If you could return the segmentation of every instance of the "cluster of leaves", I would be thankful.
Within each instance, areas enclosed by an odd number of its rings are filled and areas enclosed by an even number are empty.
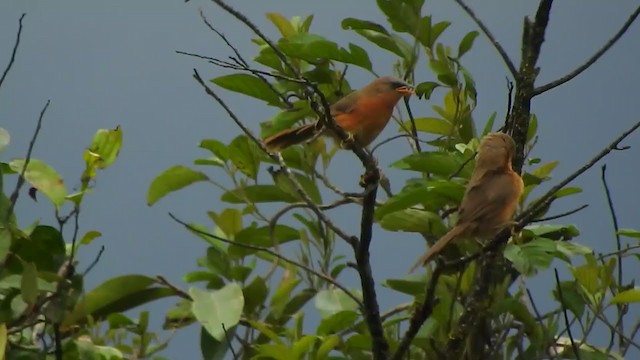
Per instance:
[[[84,197],[91,192],[98,172],[112,165],[117,158],[122,142],[122,133],[119,127],[111,130],[103,129],[98,131],[82,156],[86,166],[79,179],[79,190],[70,194],[62,177],[50,166],[43,161],[34,158],[20,159],[0,163],[0,194],[0,359],[54,359],[58,353],[69,359],[122,359],[132,356],[143,357],[152,355],[163,348],[165,344],[156,342],[156,335],[147,329],[148,313],[142,312],[138,320],[133,320],[120,313],[149,301],[174,294],[170,289],[153,287],[154,279],[143,276],[129,275],[111,279],[85,294],[83,279],[92,265],[83,273],[75,272],[78,262],[74,257],[80,247],[89,245],[102,234],[94,229],[78,236],[78,218]],[[18,184],[13,192],[6,180],[22,176],[30,188],[28,192],[34,201],[42,193],[54,206],[57,226],[46,225],[36,221],[23,228],[19,228],[17,216],[13,211],[21,189]],[[0,128],[0,153],[9,143],[9,133]],[[108,319],[108,330],[101,332],[99,323]],[[62,231],[69,222],[74,223],[72,231]]]
[[[203,283],[207,290],[191,287],[187,296],[167,316],[166,327],[175,328],[198,322],[202,325],[201,348],[206,359],[221,359],[237,341],[241,357],[278,359],[327,358],[369,359],[372,341],[360,309],[361,291],[337,287],[337,278],[348,265],[349,257],[335,252],[336,235],[305,206],[291,181],[296,181],[320,210],[340,204],[323,202],[329,193],[345,200],[325,175],[333,155],[322,139],[281,153],[292,175],[273,169],[274,160],[263,153],[248,134],[239,136],[227,144],[215,139],[202,140],[200,147],[211,152],[208,158],[194,160],[195,165],[216,167],[232,180],[227,188],[202,171],[178,165],[159,175],[152,183],[147,197],[150,205],[170,193],[197,182],[208,182],[222,190],[221,201],[232,205],[221,211],[208,211],[213,227],[192,223],[186,227],[209,245],[206,256],[197,260],[200,270],[184,275],[185,283]],[[390,167],[418,174],[375,210],[375,220],[387,231],[420,233],[429,242],[444,234],[456,219],[455,208],[461,201],[480,137],[494,129],[495,113],[488,119],[482,132],[477,131],[473,113],[477,99],[475,81],[460,60],[472,47],[478,32],[472,31],[461,39],[455,52],[437,39],[451,23],[422,15],[424,0],[376,1],[394,31],[371,21],[353,18],[343,19],[342,28],[354,31],[374,45],[397,56],[396,72],[412,81],[423,52],[435,80],[417,83],[416,92],[421,99],[430,99],[435,92],[442,96],[442,104],[432,106],[436,116],[418,117],[412,122],[398,119],[399,131],[411,134],[413,125],[420,137],[429,136],[428,149],[417,150],[393,163]],[[369,55],[359,46],[351,43],[344,47],[310,31],[313,17],[287,19],[273,12],[266,15],[282,35],[274,46],[287,57],[287,64],[266,41],[255,39],[259,51],[254,60],[276,76],[272,78],[253,72],[226,75],[210,80],[221,88],[255,98],[279,110],[275,116],[260,125],[262,138],[314,116],[302,84],[286,79],[293,76],[291,69],[317,84],[330,102],[350,91],[341,69],[352,64],[375,74]],[[503,254],[523,277],[532,276],[549,267],[555,258],[566,263],[574,279],[559,283],[554,295],[559,309],[571,310],[583,330],[591,329],[607,308],[637,300],[640,292],[617,282],[613,269],[619,254],[595,256],[591,249],[574,242],[579,233],[575,225],[529,225],[506,246]],[[517,352],[526,358],[540,358],[550,351],[569,357],[573,349],[563,334],[562,310],[539,317],[524,299],[526,289],[503,284],[493,294],[490,315],[491,337],[508,344],[495,355],[510,359]],[[442,275],[436,289],[438,304],[412,344],[410,359],[438,357],[464,310],[462,305],[472,289],[476,268],[474,262],[462,272]],[[532,191],[551,179],[551,173],[558,163],[532,158],[524,172],[525,191],[520,204],[525,208]],[[383,314],[383,326],[392,350],[399,344],[401,330],[412,311],[405,303]],[[429,276],[414,275],[399,279],[387,279],[383,284],[388,288],[414,297],[417,304],[422,303]],[[587,330],[579,350],[585,358],[602,359],[618,354],[586,343]],[[313,332],[304,322],[306,306],[311,300],[322,318]],[[476,244],[461,244],[447,253],[453,258],[478,249]],[[528,152],[534,147],[538,120],[532,115],[527,140]],[[566,187],[555,193],[555,200],[582,192],[579,188]],[[297,260],[285,261],[280,250],[296,250]],[[278,223],[286,212],[300,208],[286,225]],[[270,290],[267,281],[280,274],[279,284]],[[285,204],[281,210],[267,216],[276,204]],[[586,264],[574,265],[577,255],[582,257]],[[635,230],[624,230],[622,235],[637,236]],[[265,167],[271,177],[259,176]],[[272,266],[266,273],[260,263]],[[548,207],[537,216],[544,217]]]

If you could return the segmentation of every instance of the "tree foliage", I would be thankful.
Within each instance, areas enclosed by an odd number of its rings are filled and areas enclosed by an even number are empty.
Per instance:
[[[203,19],[234,55],[226,60],[205,57],[212,65],[228,69],[230,73],[205,81],[196,70],[194,80],[223,108],[238,127],[238,135],[227,143],[215,138],[202,139],[199,146],[206,154],[189,165],[174,165],[157,176],[149,186],[146,202],[151,206],[172,193],[202,181],[220,191],[220,202],[207,212],[210,224],[196,224],[171,216],[208,247],[184,281],[191,285],[186,291],[160,277],[129,274],[108,280],[94,289],[85,291],[74,254],[79,246],[89,246],[100,232],[76,233],[83,198],[90,193],[98,173],[115,162],[122,142],[122,129],[99,130],[83,156],[87,167],[80,177],[80,191],[69,195],[61,176],[44,162],[30,157],[0,164],[0,180],[19,179],[13,193],[5,184],[0,199],[0,350],[9,358],[37,358],[46,351],[51,358],[90,359],[152,358],[167,345],[148,329],[148,312],[141,312],[137,320],[122,313],[170,295],[179,300],[165,316],[165,330],[199,325],[201,352],[205,359],[391,359],[459,358],[484,359],[538,359],[542,358],[619,359],[633,347],[638,326],[624,327],[630,303],[640,302],[640,292],[629,278],[622,279],[622,261],[636,261],[638,230],[615,228],[616,247],[609,253],[597,254],[580,242],[584,236],[575,225],[552,221],[574,213],[548,216],[552,205],[583,190],[568,184],[615,148],[638,124],[564,181],[552,182],[556,160],[531,157],[539,134],[530,99],[563,83],[536,86],[536,65],[552,2],[542,0],[535,17],[525,20],[522,63],[518,70],[472,11],[459,1],[497,48],[516,85],[508,94],[512,107],[500,122],[497,109],[487,120],[475,118],[478,95],[473,75],[463,64],[481,32],[473,30],[450,45],[439,40],[452,23],[426,15],[422,0],[377,0],[377,5],[387,19],[385,24],[349,17],[342,20],[342,28],[362,36],[362,44],[340,44],[313,32],[313,16],[288,19],[277,13],[265,14],[279,33],[279,39],[269,40],[254,24],[222,1],[213,1],[256,33],[254,57],[247,61],[219,30]],[[392,162],[391,169],[406,173],[407,181],[382,176],[374,160],[378,147],[352,149],[363,166],[362,193],[340,190],[327,175],[338,148],[321,138],[287,149],[280,155],[267,153],[260,139],[299,123],[319,118],[342,139],[347,138],[328,116],[327,105],[351,91],[347,68],[355,66],[376,76],[373,53],[384,50],[397,58],[392,72],[414,84],[418,100],[432,102],[433,115],[412,114],[409,103],[394,119],[399,135],[388,141],[408,141],[410,151]],[[377,236],[371,229],[375,221],[385,232],[418,234],[430,245],[455,224],[457,209],[474,165],[474,156],[481,137],[498,129],[512,132],[519,149],[514,165],[526,184],[513,235],[507,230],[482,245],[464,241],[444,253],[443,260],[420,273],[397,278],[373,278],[368,247]],[[36,224],[20,229],[13,209],[25,180],[31,195],[41,193],[53,203],[58,223],[54,226]],[[255,135],[216,94],[220,91],[231,91],[268,105],[275,115],[260,125],[260,134]],[[550,275],[556,287],[551,295],[557,309],[540,314],[523,279]],[[412,302],[380,310],[374,283],[378,283]],[[339,227],[330,217],[330,210],[348,205],[360,234]],[[348,269],[357,270],[359,286],[342,282]],[[593,328],[610,329],[611,340],[594,339]],[[10,141],[4,130],[0,134],[0,152]],[[565,268],[569,276],[562,281],[556,268]],[[64,232],[67,223],[76,230]],[[426,68],[431,76],[420,78]],[[216,179],[228,178],[227,186]]]

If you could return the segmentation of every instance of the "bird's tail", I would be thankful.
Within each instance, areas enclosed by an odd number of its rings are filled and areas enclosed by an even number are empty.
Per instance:
[[[265,139],[264,140],[265,145],[270,151],[279,152],[291,146],[309,141],[321,131],[321,127],[319,127],[317,123],[310,123],[299,127],[285,130],[280,132]]]
[[[459,236],[468,228],[464,225],[457,225],[439,239],[434,245],[429,248],[425,255],[424,255],[413,265],[409,271],[410,273],[416,270],[418,267],[427,265],[430,261],[438,255],[450,242],[455,239]]]

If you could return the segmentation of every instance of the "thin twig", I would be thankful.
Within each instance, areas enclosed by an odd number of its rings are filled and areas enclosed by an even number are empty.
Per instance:
[[[438,281],[444,270],[443,266],[437,266],[432,274],[429,286],[426,288],[425,297],[422,304],[414,310],[414,312],[409,322],[409,326],[402,338],[394,354],[390,358],[390,360],[402,360],[408,352],[411,343],[417,334],[422,325],[431,314],[436,304],[435,293]]]
[[[468,15],[476,24],[482,31],[495,48],[504,62],[512,76],[517,79],[518,73],[516,68],[513,63],[504,49],[492,34],[488,28],[476,15],[471,8],[467,5],[461,0],[454,0]]]
[[[555,344],[555,339],[549,335],[547,327],[543,324],[542,318],[533,299],[533,297],[529,289],[525,288],[530,304],[536,316],[537,321],[538,321],[544,337],[545,337],[545,342],[544,344],[545,350],[550,359],[557,358],[557,354],[551,352],[549,344],[551,339]]]
[[[582,205],[569,211],[565,212],[555,215],[541,218],[530,221],[530,223],[535,223],[548,221],[557,219],[572,215],[588,207],[590,205],[586,204]]]
[[[103,244],[100,249],[96,257],[82,274],[83,279],[97,264],[100,260],[102,255],[105,250],[105,246]]]
[[[24,176],[27,168],[31,159],[33,149],[42,125],[42,121],[45,113],[49,106],[51,100],[47,100],[46,104],[41,111],[37,123],[36,128],[34,132],[31,140],[29,144],[25,160],[20,175],[17,180],[15,188],[13,192],[10,197],[10,202],[6,214],[5,222],[9,221],[10,217],[13,213],[14,208],[18,199],[20,190],[24,184],[25,180]]]
[[[534,89],[533,96],[539,95],[547,91],[563,84],[573,79],[591,66],[603,55],[624,35],[631,25],[640,14],[640,6],[634,11],[615,35],[610,39],[593,55],[583,64],[568,74],[558,79],[541,86]]]
[[[527,211],[523,212],[518,218],[520,220],[525,220],[529,221],[533,213],[544,207],[545,202],[554,197],[557,192],[579,176],[591,168],[600,160],[606,156],[611,152],[619,148],[618,146],[624,139],[637,130],[640,126],[640,121],[639,121],[615,139],[588,162],[570,175],[558,184],[550,189],[546,194],[541,197],[535,202],[529,206]]]
[[[156,280],[158,283],[167,287],[174,291],[175,295],[176,295],[181,298],[191,301],[193,301],[192,297],[189,294],[182,290],[178,287],[170,282],[164,277],[161,275],[157,275]]]
[[[414,150],[418,153],[422,152],[420,142],[418,136],[416,123],[410,107],[409,104],[409,99],[408,97],[404,97],[404,102],[405,106],[411,125],[411,133],[413,141]]]
[[[204,13],[201,9],[199,12],[202,19],[206,26],[212,31],[216,33],[235,54],[238,61],[249,70],[249,65],[247,61],[242,56],[237,48],[233,46],[224,34],[216,29],[208,20],[204,14]],[[254,73],[254,76],[258,77],[264,83],[276,94],[280,97],[284,104],[286,104],[289,109],[292,105],[286,96],[277,91],[276,89],[262,74]]]
[[[556,268],[554,268],[554,272],[556,283],[558,294],[564,317],[566,328],[576,359],[579,360],[581,359],[579,350],[577,345],[574,340],[574,338],[571,331],[571,327],[567,312],[566,306],[564,305],[564,301],[561,287],[558,272]]]
[[[348,289],[339,283],[338,281],[327,275],[319,272],[309,267],[294,260],[288,258],[266,247],[258,246],[236,242],[223,238],[214,234],[197,229],[179,219],[173,214],[169,213],[169,215],[173,220],[182,225],[191,231],[205,236],[210,237],[227,244],[253,250],[259,251],[268,254],[308,272],[330,283],[338,288],[355,301],[362,310],[363,306],[362,301]]]
[[[606,164],[601,166],[601,179],[605,193],[612,223],[613,225],[616,242],[616,250],[620,253],[622,248],[621,238],[619,232],[619,226],[617,216],[608,184],[606,178]],[[627,311],[627,307],[626,304],[617,304],[618,316],[616,323],[616,328],[618,328],[621,333],[624,333],[624,323],[623,318]],[[623,279],[623,257],[619,254],[617,257],[617,282],[622,286],[624,282]],[[619,348],[623,348],[624,343],[623,339],[620,335],[618,339]]]
[[[221,323],[225,336],[227,343],[228,347],[230,350],[232,354],[234,360],[236,360],[238,359],[238,355],[237,355],[233,346],[227,330],[224,323]]]
[[[23,13],[19,19],[19,25],[18,30],[16,35],[16,39],[9,62],[3,73],[2,77],[0,77],[0,89],[4,81],[9,72],[13,65],[17,52],[20,43],[23,26],[22,22],[27,13]]]

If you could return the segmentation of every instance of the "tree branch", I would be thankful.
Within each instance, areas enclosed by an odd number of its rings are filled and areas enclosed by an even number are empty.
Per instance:
[[[47,100],[46,104],[41,111],[37,123],[36,128],[34,132],[31,140],[29,144],[24,164],[19,177],[18,177],[15,188],[13,192],[10,197],[10,201],[5,217],[5,222],[8,222],[12,214],[18,199],[20,190],[24,184],[25,180],[24,175],[28,166],[30,162],[34,146],[38,136],[41,129],[43,117],[47,110],[51,100]]]
[[[454,0],[468,15],[476,24],[482,31],[497,51],[513,77],[517,79],[518,73],[513,63],[506,52],[495,38],[488,28],[476,15],[471,8],[467,5],[461,0]]]
[[[626,32],[635,20],[640,14],[640,6],[634,11],[615,35],[610,39],[594,54],[583,64],[568,74],[558,79],[538,87],[534,90],[532,95],[536,96],[563,84],[571,80],[582,73],[599,60],[599,58],[605,54]]]
[[[19,19],[19,25],[16,37],[16,39],[9,62],[0,78],[0,89],[4,81],[9,72],[13,65],[17,52],[20,43],[23,26],[22,22],[27,13],[23,13]]]

